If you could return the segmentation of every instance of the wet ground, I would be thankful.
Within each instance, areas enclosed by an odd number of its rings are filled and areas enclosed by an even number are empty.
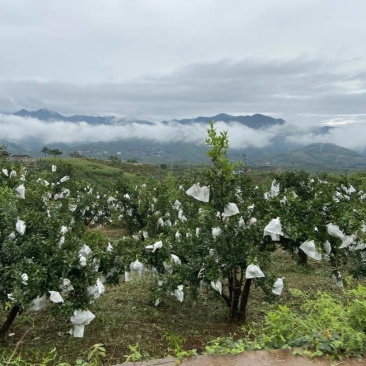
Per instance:
[[[359,360],[355,359],[349,359],[341,361],[332,361],[325,357],[312,359],[301,356],[294,356],[290,350],[276,350],[274,351],[256,351],[246,352],[236,355],[231,355],[199,356],[183,360],[179,365],[188,366],[264,366],[268,365],[273,366],[278,366],[282,365],[287,366],[328,366],[332,365],[343,366],[357,366],[366,365],[366,359]],[[173,366],[177,365],[176,359],[172,358],[164,359],[141,362],[132,362],[124,363],[123,366]]]

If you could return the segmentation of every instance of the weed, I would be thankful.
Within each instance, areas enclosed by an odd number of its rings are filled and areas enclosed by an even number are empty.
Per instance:
[[[183,345],[186,341],[187,340],[183,337],[177,334],[170,332],[165,332],[162,338],[168,342],[168,352],[172,352],[174,355],[183,350]]]
[[[133,361],[131,362],[141,361],[143,357],[138,344],[134,345],[136,346],[130,345],[128,347],[131,352],[130,354],[124,356],[126,362]]]

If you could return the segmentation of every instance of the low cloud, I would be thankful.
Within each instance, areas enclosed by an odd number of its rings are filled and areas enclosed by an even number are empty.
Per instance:
[[[0,139],[11,142],[18,143],[27,139],[38,140],[41,144],[58,143],[76,143],[123,140],[128,139],[146,139],[163,142],[177,141],[199,143],[204,143],[207,132],[207,125],[197,123],[189,125],[183,125],[176,122],[170,122],[166,124],[160,123],[153,125],[148,125],[136,123],[127,123],[108,125],[92,125],[85,122],[81,122],[75,123],[60,121],[47,122],[32,118],[27,118],[11,115],[0,115]],[[218,131],[228,131],[231,147],[235,148],[258,147],[265,147],[269,142],[276,128],[265,130],[260,132],[237,123],[229,124],[219,122],[214,125]]]
[[[314,143],[331,143],[353,150],[360,152],[366,151],[366,143],[365,139],[366,133],[366,122],[362,123],[356,123],[339,126],[331,130],[326,134],[317,134],[311,131],[305,131],[301,134],[293,134],[286,137],[287,141],[301,145],[306,145]]]
[[[161,142],[172,142],[176,141],[203,144],[207,133],[207,125],[198,123],[187,125],[183,125],[173,121],[166,124],[160,122],[153,125],[125,122],[109,125],[92,125],[85,122],[76,123],[60,121],[47,122],[36,119],[3,114],[0,118],[0,141],[19,143],[29,140],[38,141],[40,145],[54,143],[83,143],[132,139],[143,139]],[[263,148],[271,145],[274,138],[281,138],[284,144],[289,143],[293,145],[306,145],[317,142],[332,143],[348,148],[359,151],[365,150],[366,122],[362,122],[362,117],[353,117],[352,123],[342,124],[340,118],[336,121],[338,125],[327,132],[319,133],[319,126],[299,126],[287,124],[277,125],[264,129],[253,129],[238,123],[227,123],[221,122],[215,123],[215,128],[219,131],[227,131],[231,148],[241,149],[252,148]],[[323,124],[333,124],[331,120]],[[348,116],[345,122],[350,122]]]

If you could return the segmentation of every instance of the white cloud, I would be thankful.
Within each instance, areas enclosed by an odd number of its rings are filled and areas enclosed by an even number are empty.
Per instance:
[[[112,125],[92,125],[85,122],[74,123],[61,121],[46,122],[31,118],[27,118],[11,115],[0,115],[0,141],[19,143],[29,140],[38,141],[40,145],[52,143],[84,143],[104,141],[113,141],[131,139],[143,139],[161,142],[172,142],[176,141],[203,144],[205,140],[208,125],[199,123],[184,125],[174,122],[169,122],[168,124],[158,123],[151,125],[126,122]],[[240,124],[219,122],[214,124],[217,131],[227,131],[231,148],[241,149],[269,147],[275,137],[282,139],[284,144],[288,143],[302,145],[306,145],[318,142],[328,142],[359,151],[365,150],[366,122],[360,121],[331,129],[326,133],[313,132],[320,126],[291,125],[287,123],[282,125],[275,125],[269,128],[256,130]]]
[[[304,130],[302,134],[295,134],[286,137],[286,140],[290,142],[295,143],[302,145],[306,145],[314,143],[333,143],[346,148],[357,151],[361,152],[366,151],[366,143],[365,139],[366,133],[366,121],[362,122],[356,123],[350,123],[338,124],[336,128],[332,129],[326,134],[316,134],[308,130]]]
[[[168,124],[158,123],[154,125],[149,125],[134,123],[127,123],[111,125],[91,125],[84,122],[74,123],[61,121],[47,122],[32,118],[27,118],[11,115],[0,115],[0,139],[11,142],[17,143],[29,139],[37,140],[44,144],[53,143],[76,143],[106,141],[122,140],[129,139],[148,139],[160,142],[182,141],[183,142],[203,143],[207,134],[208,125],[196,123],[188,125],[184,125],[174,122],[169,122]],[[259,147],[263,147],[269,144],[272,136],[278,129],[276,126],[270,129],[258,131],[239,124],[235,123],[229,125],[223,122],[219,122],[214,125],[218,131],[223,131],[228,130],[230,146],[234,148]]]

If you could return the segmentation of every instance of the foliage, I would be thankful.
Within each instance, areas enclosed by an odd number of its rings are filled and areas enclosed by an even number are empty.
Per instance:
[[[102,359],[106,356],[106,352],[105,347],[101,344],[96,344],[94,345],[93,345],[87,356],[87,362],[82,364],[84,366],[97,366],[102,364]],[[77,365],[80,364],[77,360]]]
[[[58,166],[67,166],[70,179],[70,181],[81,186],[88,186],[86,185],[98,186],[98,189],[105,189],[111,191],[116,189],[116,181],[123,180],[127,185],[127,182],[141,182],[141,180],[133,175],[125,172],[122,169],[108,165],[106,161],[98,161],[95,159],[92,161],[88,159],[82,158],[77,159],[73,158],[42,158],[33,163],[27,165],[27,170],[33,170],[43,178],[44,173],[52,164]]]
[[[94,344],[90,349],[87,355],[87,362],[80,358],[75,361],[75,365],[84,366],[98,366],[103,365],[102,360],[106,355],[104,346],[101,344]],[[3,352],[0,356],[0,364],[3,365],[26,366],[30,366],[34,365],[34,361],[29,361],[25,359],[18,350],[19,345],[18,343],[13,352],[12,352],[9,357],[7,352]],[[37,361],[37,365],[42,366],[52,365],[61,366],[72,366],[67,362],[58,362],[62,360],[57,353],[56,348],[53,348],[51,351],[44,355],[36,356]]]
[[[342,263],[351,261],[356,268],[358,273],[364,267],[363,254],[365,235],[365,219],[366,209],[365,200],[366,196],[363,192],[356,189],[351,185],[347,176],[342,176],[338,178],[323,174],[314,177],[303,171],[283,172],[275,176],[275,181],[279,188],[279,193],[269,197],[268,202],[271,206],[271,210],[274,217],[280,217],[284,233],[281,239],[281,244],[285,250],[294,253],[299,252],[301,263],[306,263],[307,258],[304,252],[299,248],[303,242],[313,240],[319,253],[331,262],[333,275],[339,277],[338,267]],[[330,232],[329,225],[336,225],[339,230],[338,237]],[[326,250],[325,243],[329,243],[330,253]]]
[[[210,148],[208,152],[211,162],[209,166],[179,181],[172,175],[168,175],[165,181],[149,183],[134,187],[131,191],[123,190],[123,194],[118,197],[122,207],[120,218],[126,230],[133,238],[125,259],[131,263],[137,259],[146,266],[150,266],[159,274],[152,300],[156,306],[168,294],[174,294],[182,301],[183,291],[188,291],[187,295],[194,298],[205,283],[210,286],[223,298],[229,309],[229,318],[244,321],[251,285],[260,286],[269,298],[273,297],[271,291],[276,278],[282,273],[272,273],[268,270],[277,241],[287,252],[300,254],[300,264],[306,264],[307,256],[300,247],[303,243],[311,242],[319,253],[318,257],[331,261],[333,276],[338,285],[342,285],[339,265],[352,260],[353,266],[362,268],[366,265],[362,260],[365,235],[365,195],[353,188],[345,176],[338,182],[323,175],[314,177],[304,172],[288,172],[276,175],[270,191],[266,192],[256,186],[247,173],[235,174],[246,170],[231,162],[226,156],[229,144],[226,131],[218,133],[211,122],[206,141]],[[185,192],[194,182],[198,187],[208,187],[210,195],[208,202],[190,197]],[[278,237],[267,235],[263,237],[265,226],[277,217],[283,229],[278,231]],[[265,275],[247,276],[247,269],[259,265]],[[340,233],[337,237],[329,231],[329,224],[338,228]],[[234,206],[238,209],[235,213],[227,214],[227,209]],[[326,250],[325,243],[329,244]]]
[[[51,149],[48,151],[48,155],[49,154],[55,157],[59,156],[63,154],[63,151],[59,149],[55,148],[56,149]]]
[[[73,151],[68,154],[68,155],[73,158],[84,158],[85,156],[80,153],[81,152],[75,151]]]
[[[98,202],[95,196],[90,204],[88,200],[93,190],[91,186],[84,190],[68,180],[67,166],[49,167],[49,172],[46,177],[49,181],[38,176],[36,171],[28,171],[19,165],[12,165],[3,163],[1,167],[0,184],[0,275],[1,279],[0,302],[10,312],[0,331],[2,339],[17,315],[26,309],[40,310],[51,304],[46,298],[53,291],[62,295],[53,306],[68,316],[78,309],[86,309],[100,294],[100,285],[98,293],[94,292],[98,278],[107,280],[119,273],[122,269],[115,260],[119,257],[113,255],[105,238],[85,231],[84,222],[91,219],[102,223],[106,215],[101,206],[108,207],[107,196],[105,196],[105,203]],[[113,276],[109,276],[113,267]]]
[[[168,343],[168,352],[173,352],[173,354],[175,354],[183,350],[183,346],[186,341],[187,340],[183,337],[177,334],[171,332],[167,332],[163,335],[163,339],[167,341]]]
[[[50,153],[50,149],[49,148],[45,146],[45,148],[44,146],[41,150],[42,154],[43,152],[46,158],[49,153]]]
[[[346,301],[329,293],[318,292],[314,299],[307,299],[304,295],[304,302],[299,312],[294,312],[287,306],[280,306],[278,310],[271,311],[267,314],[259,341],[263,348],[287,348],[300,347],[310,351],[313,356],[328,354],[336,358],[354,356],[359,357],[366,353],[365,315],[366,299],[366,287],[360,285],[356,290],[350,290],[345,292]]]
[[[366,274],[365,257],[365,195],[347,175],[337,178],[327,175],[311,176],[304,172],[289,172],[277,174],[270,190],[268,184],[258,187],[246,169],[229,161],[226,155],[229,145],[226,132],[218,132],[210,123],[207,140],[211,165],[177,178],[168,168],[164,179],[130,180],[124,170],[127,165],[139,170],[142,166],[114,161],[116,167],[82,159],[63,159],[57,162],[57,171],[50,170],[56,159],[42,159],[26,169],[17,163],[2,162],[0,177],[0,277],[5,280],[0,291],[2,306],[9,314],[16,308],[18,313],[29,308],[33,299],[51,290],[60,291],[65,301],[58,304],[47,303],[47,308],[60,311],[70,316],[74,310],[91,308],[94,297],[87,288],[94,287],[98,278],[111,283],[118,283],[121,272],[126,272],[126,280],[133,272],[131,284],[136,285],[142,273],[149,272],[152,291],[149,299],[157,308],[149,307],[142,316],[136,309],[148,299],[139,302],[134,299],[113,301],[110,305],[133,303],[128,309],[144,322],[146,316],[152,325],[160,312],[168,315],[172,296],[190,301],[188,307],[205,300],[209,296],[227,307],[231,319],[245,321],[249,294],[260,311],[265,308],[268,301],[274,298],[272,291],[275,278],[283,275],[284,267],[276,255],[280,247],[295,257],[300,253],[305,265],[308,257],[299,247],[305,242],[313,239],[316,251],[322,256],[321,266],[332,269],[337,285],[343,285],[338,271],[344,266],[361,276]],[[257,338],[254,342],[229,339],[217,339],[206,352],[223,352],[228,348],[235,353],[241,350],[272,347],[289,347],[288,338],[294,337],[297,342],[327,344],[329,339],[321,339],[316,332],[306,333],[310,338],[297,334],[297,313],[287,305],[267,316],[264,336],[250,330]],[[346,294],[350,312],[342,313],[336,298],[326,296],[315,299],[324,306],[333,306],[335,313],[329,316],[347,316],[353,329],[364,329],[366,322],[360,314],[364,308],[361,292],[356,294],[350,292]],[[178,358],[193,355],[195,351],[187,351],[185,342],[186,336],[172,329],[158,328],[169,348]],[[124,237],[110,243],[99,231],[89,229],[97,224],[105,225],[117,217],[114,225]],[[283,229],[278,239],[263,234],[267,224],[278,216]],[[210,199],[199,199],[186,193],[194,183],[200,190],[206,186],[210,193]],[[130,346],[126,359],[145,357],[139,346]],[[259,266],[266,277],[246,276],[249,265]],[[327,318],[310,304],[303,311],[310,311],[314,318]],[[15,228],[18,218],[26,223],[25,234]],[[81,261],[82,249],[88,246],[93,254]],[[350,347],[345,336],[338,348],[339,355],[345,354],[342,346]],[[74,289],[68,292],[62,285],[64,279],[70,280]],[[339,227],[338,237],[328,230],[330,224]],[[104,181],[105,188],[97,187],[98,178]],[[239,211],[234,213],[227,209],[235,205]],[[324,245],[327,241],[332,249],[329,254]],[[25,198],[20,198],[22,185],[25,189]],[[124,344],[135,344],[137,339],[133,338]],[[84,184],[84,179],[93,180],[93,184]],[[313,330],[308,323],[304,329]],[[210,311],[215,311],[216,306],[210,306]],[[261,302],[255,302],[260,293]],[[323,350],[315,348],[314,354]]]
[[[294,354],[302,354],[312,357],[327,355],[337,359],[348,357],[362,357],[366,352],[365,316],[366,298],[366,287],[360,285],[357,289],[345,291],[344,298],[319,291],[313,299],[309,299],[306,294],[298,290],[293,295],[299,297],[304,301],[299,310],[292,310],[288,305],[279,305],[277,310],[268,311],[261,327],[256,326],[249,329],[247,338],[235,340],[231,337],[220,337],[210,342],[206,347],[206,354],[223,354],[230,353],[234,354],[249,350],[270,349],[290,349],[295,348]]]
[[[214,282],[223,288],[217,290],[227,304],[231,319],[244,320],[251,283],[271,288],[262,281],[250,279],[246,280],[245,275],[246,268],[251,264],[260,263],[263,269],[269,264],[269,255],[274,249],[273,244],[261,245],[263,234],[263,220],[261,225],[256,225],[257,217],[264,217],[266,210],[263,194],[246,175],[234,173],[238,165],[230,162],[226,156],[228,141],[226,132],[217,133],[211,123],[208,133],[207,143],[211,148],[208,153],[213,163],[198,175],[182,178],[180,184],[171,174],[163,182],[154,182],[153,186],[145,184],[120,197],[123,208],[122,221],[135,240],[134,251],[128,258],[132,261],[137,257],[147,265],[152,265],[159,274],[156,291],[153,297],[153,303],[159,303],[166,293],[174,293],[181,285],[189,291],[188,295],[195,297],[200,288],[205,284],[212,286]],[[209,186],[210,194],[209,202],[200,202],[188,196],[185,191],[193,183],[192,179],[201,182],[202,186]],[[235,201],[240,213],[231,217],[224,213],[226,208]],[[164,242],[163,247],[152,251],[144,249],[148,244],[152,245],[157,239]],[[213,230],[216,230],[222,234],[213,235]],[[272,276],[268,275],[268,281],[273,281]]]
[[[231,337],[219,337],[209,342],[209,343],[205,348],[205,353],[209,355],[216,354],[237,354],[249,349],[246,344],[248,342],[244,339],[235,340]]]
[[[137,343],[135,346],[131,345],[128,346],[131,353],[127,355],[124,356],[126,362],[133,361],[131,362],[141,361],[142,359],[142,355],[140,351],[139,346]]]

